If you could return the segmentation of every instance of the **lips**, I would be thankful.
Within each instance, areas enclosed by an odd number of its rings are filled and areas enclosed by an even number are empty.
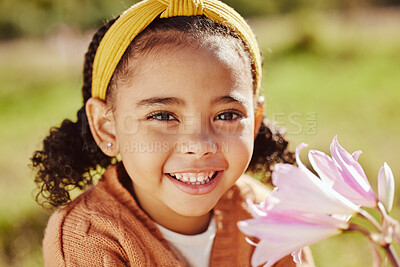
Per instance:
[[[203,172],[198,172],[194,173],[190,172],[170,173],[167,173],[167,175],[179,181],[189,185],[203,185],[208,183],[216,177],[218,173],[218,171],[207,171]]]
[[[202,195],[207,194],[211,192],[219,185],[224,173],[224,170],[212,171],[208,169],[206,170],[197,172],[189,171],[176,173],[178,172],[165,173],[169,180],[176,188],[185,193],[191,195]],[[190,183],[190,179],[195,180],[195,182],[191,182]],[[189,181],[182,181],[188,179]],[[200,182],[201,179],[205,179],[204,180]],[[180,176],[180,179],[176,178]]]

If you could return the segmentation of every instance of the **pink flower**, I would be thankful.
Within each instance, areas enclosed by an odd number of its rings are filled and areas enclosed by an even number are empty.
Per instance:
[[[239,229],[245,234],[249,236],[253,236],[259,238],[260,242],[256,244],[256,248],[252,258],[252,265],[255,266],[266,263],[266,267],[271,266],[280,259],[289,254],[292,254],[296,262],[300,263],[299,252],[303,247],[340,233],[342,229],[347,229],[348,225],[345,221],[337,219],[333,217],[321,214],[308,214],[290,210],[292,211],[274,209],[263,215],[265,207],[251,204],[250,208],[253,214],[258,214],[254,219],[238,222]]]
[[[267,199],[270,204],[268,205],[270,209],[277,207],[283,210],[295,210],[299,212],[305,212],[325,214],[330,215],[334,214],[351,215],[355,213],[359,210],[358,206],[347,199],[331,188],[331,186],[320,179],[304,166],[300,159],[299,154],[301,150],[307,144],[300,144],[296,150],[296,160],[299,167],[288,164],[276,164],[272,176],[273,183],[276,188]]]
[[[298,167],[288,164],[276,164],[272,176],[272,180],[275,188],[265,201],[257,205],[248,201],[249,208],[254,218],[249,220],[239,222],[238,227],[245,235],[256,237],[260,240],[257,244],[249,240],[256,248],[252,258],[252,266],[262,265],[271,266],[286,255],[291,254],[295,262],[300,263],[302,248],[346,230],[351,231],[358,231],[369,236],[371,240],[382,246],[386,246],[391,243],[392,239],[400,240],[400,227],[397,221],[388,216],[385,210],[390,211],[393,204],[394,186],[393,174],[385,162],[378,174],[379,184],[379,202],[369,183],[361,166],[357,161],[361,151],[350,154],[340,146],[335,136],[331,144],[331,157],[319,151],[313,150],[309,152],[309,158],[312,165],[320,177],[312,173],[300,160],[300,151],[307,144],[300,144],[296,150],[296,160]],[[357,212],[372,223],[378,231],[372,235],[364,228],[347,222],[351,216]],[[379,225],[375,218],[359,206],[379,208],[383,217],[383,226]]]
[[[361,205],[367,207],[376,207],[377,203],[377,198],[371,187],[365,174],[361,166],[357,161],[361,151],[356,151],[352,155],[340,146],[335,135],[331,145],[331,152],[332,158],[320,151],[312,150],[309,153],[310,163],[316,171],[321,179],[339,193],[351,201],[358,205]]]
[[[283,257],[291,253],[297,263],[300,259],[299,255],[301,248],[333,235],[339,234],[342,229],[348,229],[347,221],[351,215],[359,211],[359,207],[342,196],[307,169],[301,161],[299,155],[301,150],[307,144],[300,144],[296,150],[296,160],[299,166],[288,164],[276,164],[272,176],[273,182],[276,187],[267,199],[258,205],[248,202],[249,207],[254,219],[237,223],[240,230],[247,235],[256,237],[260,239],[254,254],[252,258],[252,264],[256,266],[267,262],[266,266],[270,266]]]

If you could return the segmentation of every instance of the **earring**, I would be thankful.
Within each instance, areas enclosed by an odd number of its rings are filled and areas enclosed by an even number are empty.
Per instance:
[[[112,143],[108,142],[107,145],[107,147],[111,147],[112,145]]]

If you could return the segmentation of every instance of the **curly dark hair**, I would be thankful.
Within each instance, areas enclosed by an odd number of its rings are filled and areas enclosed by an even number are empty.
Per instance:
[[[35,182],[39,191],[36,196],[36,201],[43,206],[50,207],[58,207],[66,204],[71,201],[70,191],[76,188],[84,189],[93,183],[96,177],[100,176],[104,169],[116,163],[116,159],[108,157],[98,148],[90,130],[85,109],[86,101],[91,97],[92,75],[93,63],[96,51],[104,35],[117,18],[110,21],[100,28],[94,35],[85,56],[83,74],[84,78],[82,90],[83,100],[83,106],[77,113],[77,121],[73,122],[67,119],[62,122],[60,127],[54,127],[50,129],[50,134],[43,140],[43,150],[35,151],[31,159],[32,167],[36,168]],[[165,19],[156,19],[141,33],[133,41],[124,54],[118,65],[107,90],[107,101],[112,101],[117,82],[126,80],[129,75],[125,67],[130,59],[134,58],[159,45],[187,45],[187,35],[191,36],[191,40],[200,40],[204,37],[217,35],[225,37],[231,41],[241,57],[248,57],[244,60],[250,63],[254,81],[255,69],[247,48],[240,38],[232,30],[220,23],[215,22],[202,16],[194,16],[192,17],[176,17]],[[268,182],[273,165],[278,162],[294,163],[294,154],[287,150],[288,143],[279,130],[265,119],[255,140],[255,149],[248,170],[252,172],[262,172],[265,178],[263,182]],[[171,32],[171,29],[175,34],[171,35],[159,33]]]

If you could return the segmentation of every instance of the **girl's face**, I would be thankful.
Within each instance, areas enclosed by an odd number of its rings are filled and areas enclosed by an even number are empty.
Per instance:
[[[179,217],[194,218],[208,215],[220,198],[236,181],[245,171],[251,158],[254,141],[254,109],[251,73],[236,52],[222,51],[212,51],[204,47],[200,48],[185,47],[179,49],[175,48],[171,50],[157,48],[134,62],[136,66],[132,80],[118,88],[114,110],[116,138],[117,145],[125,168],[132,180],[135,194],[142,208],[156,221],[165,225],[166,221],[175,222]]]

